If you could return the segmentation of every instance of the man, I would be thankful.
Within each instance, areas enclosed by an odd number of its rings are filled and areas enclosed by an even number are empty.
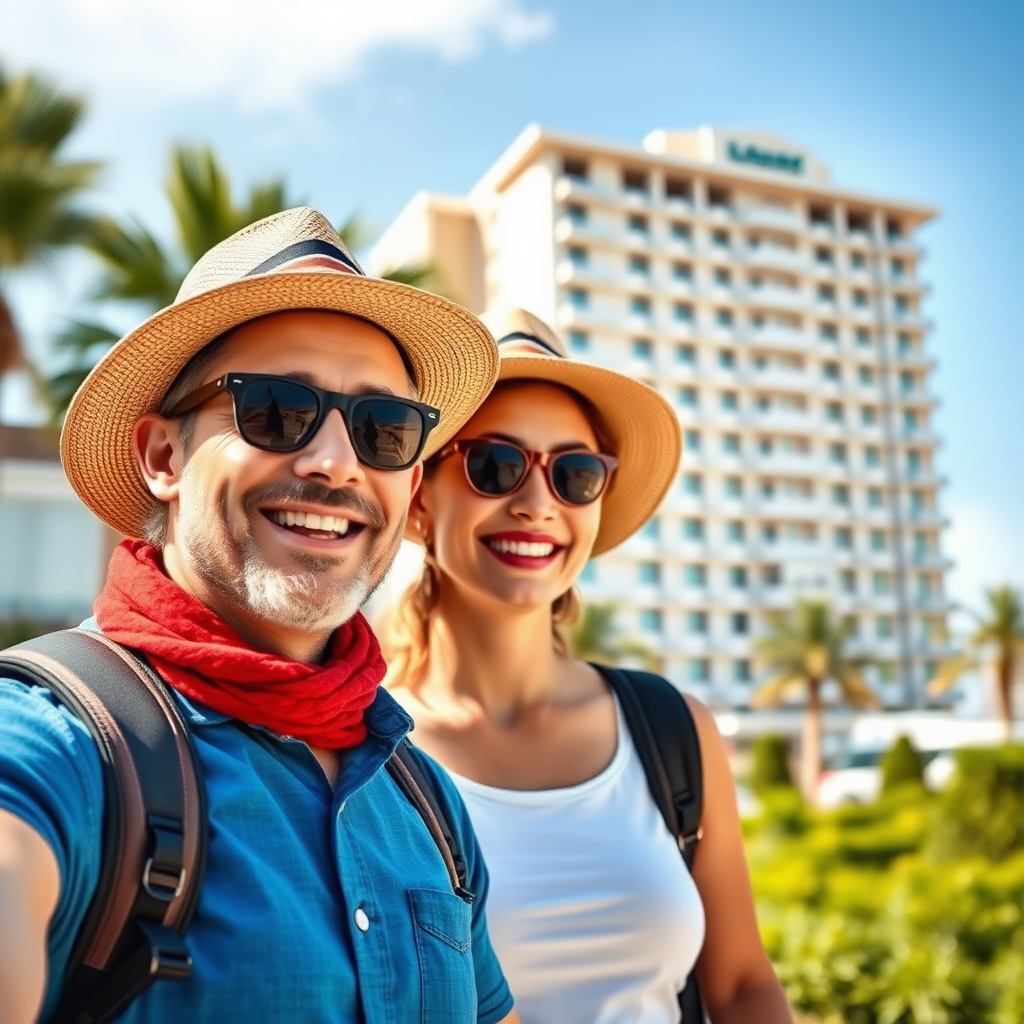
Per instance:
[[[175,303],[130,333],[106,356],[72,402],[62,437],[63,465],[78,494],[101,519],[131,539],[116,549],[91,628],[142,653],[174,691],[202,763],[209,808],[207,865],[197,912],[185,937],[195,964],[187,981],[159,981],[128,1006],[121,1021],[310,1022],[515,1021],[511,998],[486,936],[486,873],[465,814],[449,782],[428,764],[460,835],[473,903],[452,891],[438,847],[383,765],[412,722],[378,685],[384,672],[378,646],[358,609],[381,581],[396,552],[424,457],[455,434],[493,384],[497,363],[493,341],[479,322],[457,306],[411,288],[365,277],[323,216],[300,208],[260,221],[210,250],[190,272]],[[0,1024],[46,1020],[59,1000],[65,965],[97,884],[102,852],[103,786],[96,744],[81,723],[46,692],[7,679],[0,688]]]

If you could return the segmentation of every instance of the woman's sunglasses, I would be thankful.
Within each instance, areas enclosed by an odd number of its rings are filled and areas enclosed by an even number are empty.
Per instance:
[[[564,504],[578,506],[591,503],[601,496],[609,483],[618,463],[614,457],[585,450],[548,453],[529,451],[510,442],[485,439],[464,439],[449,444],[438,453],[438,459],[458,452],[463,455],[466,478],[473,490],[484,496],[499,497],[513,494],[524,484],[533,465],[538,464],[544,471],[552,494]]]
[[[330,409],[339,409],[358,460],[374,469],[395,471],[407,469],[419,458],[428,436],[440,419],[439,410],[425,404],[401,397],[377,394],[348,395],[324,390],[288,377],[246,373],[229,373],[189,393],[171,410],[170,417],[181,416],[225,391],[232,396],[236,429],[245,442],[261,450],[278,453],[292,453],[310,443]]]

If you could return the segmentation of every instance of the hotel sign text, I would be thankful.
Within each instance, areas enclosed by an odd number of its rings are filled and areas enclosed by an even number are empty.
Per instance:
[[[768,169],[779,170],[794,174],[801,174],[803,170],[803,157],[799,155],[793,155],[765,150],[751,144],[742,145],[730,140],[727,147],[728,157],[733,161],[752,164]]]

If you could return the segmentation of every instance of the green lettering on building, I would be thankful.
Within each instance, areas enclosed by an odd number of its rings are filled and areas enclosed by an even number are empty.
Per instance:
[[[767,169],[784,171],[788,173],[797,174],[803,173],[803,156],[768,151],[751,144],[741,145],[733,141],[729,141],[727,148],[728,157],[733,161],[753,164]]]

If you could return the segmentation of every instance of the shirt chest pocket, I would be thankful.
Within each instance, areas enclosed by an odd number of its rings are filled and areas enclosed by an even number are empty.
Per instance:
[[[421,995],[421,1024],[475,1024],[477,1000],[472,953],[472,915],[470,905],[454,893],[427,889],[413,889],[408,891],[415,928],[415,939],[420,971]]]

